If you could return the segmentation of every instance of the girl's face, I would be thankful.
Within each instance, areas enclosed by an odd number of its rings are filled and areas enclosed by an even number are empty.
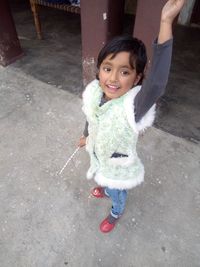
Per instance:
[[[100,64],[99,75],[99,79],[100,85],[102,89],[105,94],[106,99],[109,100],[117,98],[123,95],[129,91],[133,86],[137,85],[141,77],[142,76],[137,74],[135,68],[134,69],[130,66],[129,59],[130,55],[129,52],[120,52],[112,59],[111,59],[113,54],[108,55],[103,61],[101,65]]]

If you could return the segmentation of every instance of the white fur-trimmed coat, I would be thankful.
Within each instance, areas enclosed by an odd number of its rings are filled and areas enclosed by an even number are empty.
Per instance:
[[[138,123],[135,122],[134,107],[134,100],[141,87],[142,86],[137,86],[130,90],[125,94],[119,98],[113,99],[100,106],[100,104],[103,93],[98,80],[93,80],[86,88],[83,94],[83,111],[87,117],[89,134],[87,141],[86,149],[89,153],[90,157],[90,167],[87,173],[87,178],[89,179],[94,178],[97,183],[101,186],[106,186],[110,188],[121,189],[130,189],[142,183],[144,179],[144,168],[136,152],[136,146],[139,132],[152,125],[155,117],[155,104]]]

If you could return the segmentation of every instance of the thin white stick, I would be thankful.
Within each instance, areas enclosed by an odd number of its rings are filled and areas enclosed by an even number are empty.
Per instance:
[[[61,170],[60,169],[59,176],[61,174],[68,164],[73,158],[80,148],[81,147],[77,147],[70,157],[69,157],[67,161]]]

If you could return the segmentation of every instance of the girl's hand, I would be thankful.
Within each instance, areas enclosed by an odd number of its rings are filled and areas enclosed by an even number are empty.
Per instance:
[[[81,136],[81,138],[79,140],[78,146],[81,147],[85,146],[86,144],[86,137],[85,136]]]
[[[173,21],[178,14],[182,8],[186,0],[168,0],[164,6],[162,10],[161,17],[160,26],[160,30],[158,36],[158,44],[161,44],[172,38],[172,25]]]
[[[182,8],[185,2],[185,0],[168,0],[166,4],[164,6],[162,10],[161,17],[161,22],[163,22],[171,24]]]

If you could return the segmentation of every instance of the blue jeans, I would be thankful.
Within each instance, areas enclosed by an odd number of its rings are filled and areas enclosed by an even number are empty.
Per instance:
[[[122,214],[125,208],[126,201],[127,197],[127,191],[125,190],[111,189],[107,187],[104,190],[106,195],[110,197],[112,201],[112,204],[111,215],[116,218],[119,218]]]

